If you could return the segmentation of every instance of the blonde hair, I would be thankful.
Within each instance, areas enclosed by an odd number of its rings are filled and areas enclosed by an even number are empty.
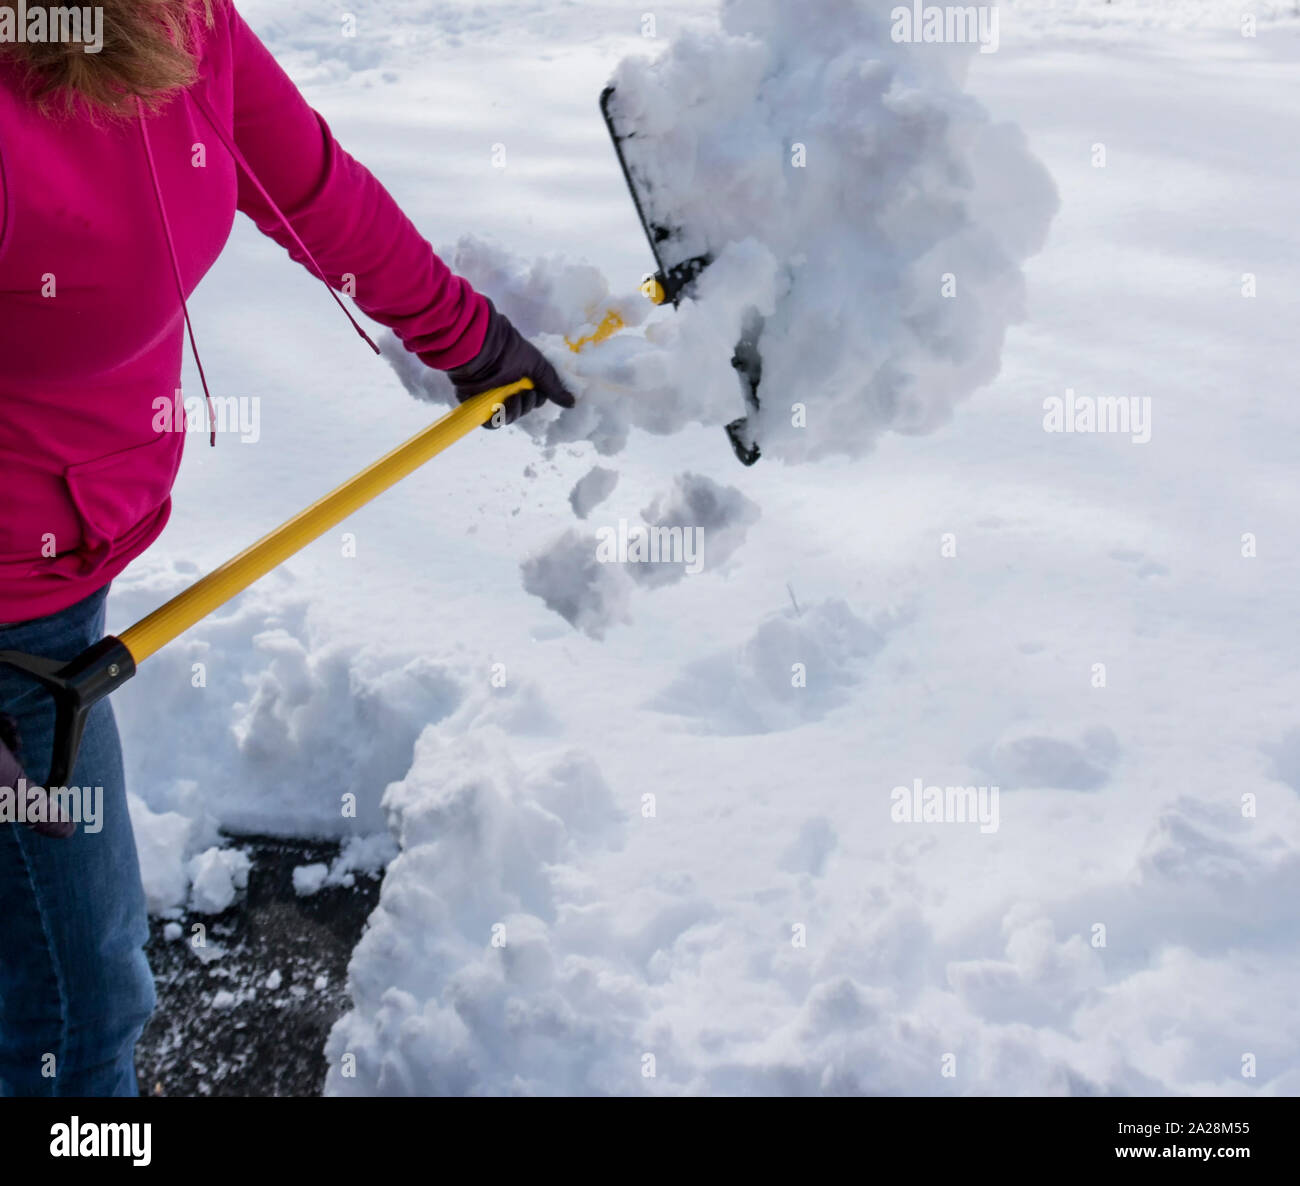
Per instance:
[[[47,110],[58,107],[73,112],[82,100],[94,113],[125,114],[134,109],[136,97],[153,110],[178,91],[189,87],[197,77],[196,49],[202,26],[212,25],[212,0],[99,0],[91,6],[103,10],[102,47],[98,52],[85,53],[88,37],[74,43],[62,41],[0,43],[0,53],[26,67],[38,105]],[[27,1],[26,11],[62,9],[70,0],[55,4]],[[0,0],[0,8],[18,14],[14,0]]]

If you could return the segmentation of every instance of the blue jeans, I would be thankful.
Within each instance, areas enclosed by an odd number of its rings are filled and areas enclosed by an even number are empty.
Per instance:
[[[20,823],[0,823],[0,1096],[137,1096],[133,1048],[155,1005],[153,979],[142,947],[148,936],[147,912],[127,803],[119,738],[111,707],[105,699],[91,711],[71,785],[104,788],[97,833],[80,824],[70,839],[45,838]],[[68,660],[103,637],[107,587],[69,609],[39,619],[0,628],[0,648]],[[32,679],[13,668],[0,664],[0,710],[16,719],[22,737],[20,757],[30,783],[43,785],[49,769],[54,724],[53,701]]]

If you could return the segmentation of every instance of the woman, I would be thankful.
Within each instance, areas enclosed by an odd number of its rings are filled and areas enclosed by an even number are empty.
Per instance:
[[[390,328],[425,364],[448,372],[461,399],[526,376],[535,387],[508,400],[506,423],[548,399],[567,407],[574,402],[549,364],[485,298],[448,270],[372,175],[345,152],[227,0],[106,0],[102,53],[85,53],[83,45],[4,38],[0,57],[0,648],[69,659],[103,636],[107,585],[163,530],[186,433],[155,430],[157,399],[171,400],[179,386],[188,297],[219,254],[238,208],[334,289],[346,289],[369,317]],[[104,701],[91,716],[72,784],[104,788],[99,823],[61,839],[14,822],[0,823],[0,1095],[137,1095],[132,1050],[154,1005],[153,983],[143,950],[147,920],[112,711]],[[44,782],[54,726],[50,699],[14,668],[0,665],[0,786]],[[0,33],[13,27],[17,5],[0,0]]]

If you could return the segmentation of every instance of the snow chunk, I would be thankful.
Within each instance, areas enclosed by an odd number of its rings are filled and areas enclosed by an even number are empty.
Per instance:
[[[328,865],[324,863],[314,863],[296,867],[293,871],[292,880],[295,892],[299,896],[311,896],[320,890],[324,885],[330,870]]]
[[[188,870],[191,880],[189,910],[202,914],[220,914],[234,903],[238,890],[246,887],[251,864],[247,855],[235,849],[213,847],[199,854],[189,862]]]
[[[592,509],[608,498],[617,485],[619,478],[618,471],[599,466],[595,466],[574,485],[569,497],[569,501],[578,519],[586,519]]]
[[[189,887],[190,877],[186,858],[193,850],[197,839],[199,843],[215,841],[215,828],[202,826],[196,819],[175,811],[155,812],[136,794],[128,792],[128,808],[135,837],[142,880],[149,912],[156,914],[184,904]]]
[[[596,639],[601,639],[612,625],[627,620],[627,604],[630,594],[630,585],[618,566],[603,564],[597,559],[596,538],[571,529],[521,564],[524,588],[571,624]]]
[[[693,532],[699,543],[698,571],[718,571],[743,543],[749,529],[760,517],[759,507],[734,487],[724,487],[705,476],[688,473],[677,476],[670,491],[657,497],[640,513],[651,531],[672,532],[676,530]],[[669,560],[648,564],[628,564],[629,575],[643,586],[655,587],[680,581],[691,569],[688,564]]]
[[[628,604],[632,588],[655,589],[681,581],[685,576],[723,568],[759,517],[759,507],[734,487],[724,487],[704,476],[687,473],[678,476],[669,492],[655,498],[641,513],[643,523],[631,524],[625,519],[599,526],[593,534],[583,534],[571,528],[522,564],[525,590],[537,596],[572,625],[599,640],[612,625],[629,621]]]

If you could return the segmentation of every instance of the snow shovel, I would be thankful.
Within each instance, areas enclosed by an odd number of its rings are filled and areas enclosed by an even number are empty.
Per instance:
[[[669,212],[659,209],[654,186],[646,170],[637,162],[636,132],[620,129],[617,123],[615,86],[609,85],[601,92],[600,107],[640,222],[648,240],[657,270],[646,278],[640,289],[654,304],[671,303],[675,309],[684,295],[690,295],[690,288],[712,261],[711,252],[695,250],[682,226],[675,225]],[[731,361],[740,378],[743,394],[751,415],[759,409],[758,389],[762,376],[762,361],[757,347],[764,323],[755,310],[745,324]],[[744,466],[751,466],[762,456],[750,416],[741,417],[725,426],[734,453]]]
[[[74,770],[89,710],[132,678],[142,662],[347,517],[488,420],[507,397],[534,386],[528,378],[473,396],[122,633],[101,640],[67,663],[13,651],[0,651],[0,663],[25,672],[48,690],[56,704],[55,736],[46,788],[66,788]],[[37,813],[45,816],[43,822],[31,821],[35,830],[50,836],[67,837],[75,830],[75,820],[65,819],[47,794]],[[589,340],[602,340],[608,332],[600,331]],[[35,787],[27,793],[40,799]]]

